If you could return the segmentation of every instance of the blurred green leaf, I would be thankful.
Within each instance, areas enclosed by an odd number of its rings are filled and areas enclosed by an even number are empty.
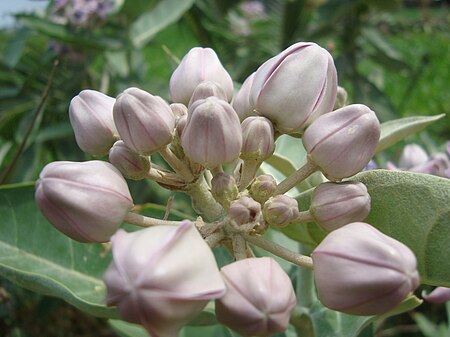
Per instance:
[[[169,25],[177,21],[193,4],[196,0],[165,0],[159,2],[151,11],[143,14],[131,25],[130,34],[130,38],[134,45],[139,48],[142,47],[152,39],[154,35]]]
[[[10,39],[5,47],[5,51],[3,55],[3,61],[8,67],[13,68],[17,65],[21,57],[27,40],[31,33],[29,29],[25,28],[20,28],[12,34]]]
[[[120,320],[108,320],[108,324],[112,329],[115,332],[121,337],[150,337],[150,336],[142,326],[136,324],[130,323]]]
[[[444,117],[445,113],[440,115],[427,117],[423,116],[406,117],[385,122],[381,124],[381,132],[380,141],[376,149],[376,152],[380,152],[405,138],[410,135],[423,129],[434,122]]]
[[[94,32],[90,31],[73,31],[68,26],[52,22],[37,16],[24,14],[15,15],[21,24],[34,30],[51,38],[64,42],[75,45],[82,48],[101,50],[118,50],[123,48],[123,43],[115,37],[107,36],[104,32],[98,31]]]

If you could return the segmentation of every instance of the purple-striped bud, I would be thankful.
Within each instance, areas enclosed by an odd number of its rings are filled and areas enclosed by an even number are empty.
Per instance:
[[[147,175],[151,167],[150,160],[148,156],[143,156],[133,151],[127,147],[123,141],[117,141],[109,151],[109,161],[127,178],[135,180],[139,180],[144,179]]]
[[[365,223],[356,222],[344,226],[330,233],[315,249],[312,254],[315,282],[320,301],[328,308],[353,315],[373,315],[382,314],[394,308],[419,286],[419,280],[416,259],[412,251],[402,243],[382,233],[375,228]]]
[[[349,181],[341,183],[326,182],[319,185],[314,189],[309,210],[315,221],[322,229],[329,232],[352,222],[363,221],[369,215],[371,199],[367,191],[366,186],[359,182]]]
[[[225,91],[218,83],[209,81],[205,81],[205,82],[200,83],[195,89],[192,95],[188,106],[192,105],[194,102],[200,100],[205,99],[212,96],[225,101],[228,101],[227,96]]]
[[[177,226],[156,226],[130,233],[120,230],[112,238],[112,250],[113,260],[103,277],[107,288],[106,304],[118,307],[120,316],[126,321],[143,325],[152,336],[169,337],[177,337],[180,328],[201,312],[209,300],[221,297],[225,292],[225,288],[213,254],[208,246],[204,241],[192,222],[186,220]]]
[[[35,199],[41,211],[50,223],[66,235],[75,240],[82,242],[106,242],[117,230],[132,207],[133,203],[126,181],[115,167],[107,162],[100,161],[76,162],[61,161],[50,163],[44,167],[36,184]]]
[[[202,165],[208,168],[213,168],[221,164],[235,160],[239,157],[242,144],[242,137],[241,128],[238,116],[230,104],[215,97],[210,97],[206,99],[197,101],[189,107],[188,118],[181,137],[181,143],[186,155],[193,161]]]
[[[221,271],[227,290],[225,295],[216,302],[215,310],[218,321],[232,329],[243,336],[269,336],[278,332],[282,332],[287,329],[291,313],[296,305],[296,297],[289,277],[274,259],[267,257],[260,258],[250,258],[238,261],[223,267]]]
[[[94,156],[98,156],[105,155],[114,143],[119,137],[113,118],[113,107],[115,99],[95,90],[83,90],[71,100],[69,108],[69,115],[71,124],[75,134],[76,141],[81,150]]]
[[[297,200],[289,196],[285,195],[277,195],[270,198],[266,202],[263,207],[263,213],[264,219],[269,225],[279,227],[283,227],[288,225],[297,219],[299,213]]]
[[[251,198],[247,196],[243,196],[236,200],[232,201],[229,208],[227,212],[230,219],[238,226],[243,225],[250,223],[259,222],[261,215],[261,205],[257,202]]]
[[[208,48],[195,47],[190,50],[183,58],[178,66],[173,73],[170,80],[170,92],[174,102],[181,103],[188,105],[194,91],[199,84],[205,81],[210,81],[218,83],[225,91],[228,103],[231,101],[233,94],[233,82],[230,76],[221,63],[216,53],[212,49]]]
[[[250,102],[250,91],[252,86],[255,73],[252,73],[243,83],[241,87],[233,100],[232,105],[238,115],[241,122],[245,120],[247,117],[255,115],[254,109]]]
[[[250,101],[257,114],[264,116],[271,120],[276,130],[282,133],[300,133],[319,116],[332,110],[335,102],[337,89],[337,73],[332,57],[327,51],[314,43],[306,42],[300,42],[291,46],[259,67],[255,74],[250,94]]]
[[[263,174],[265,175],[260,175],[256,177],[251,186],[249,190],[251,197],[262,204],[268,200],[272,196],[275,191],[277,184],[276,180],[272,175],[268,174]]]
[[[175,125],[175,117],[168,103],[158,96],[154,96],[143,90],[136,88],[128,88],[121,94],[117,98],[113,111],[115,122],[120,135],[126,145],[135,152],[145,155],[149,155],[159,150],[171,142]]]
[[[302,139],[304,147],[308,153],[308,159],[317,166],[327,178],[334,181],[349,177],[361,171],[369,162],[375,152],[376,147],[379,141],[381,129],[380,124],[375,113],[366,106],[359,104],[349,105],[321,116],[310,125],[305,132]]]
[[[254,160],[263,161],[271,156],[275,150],[274,131],[272,124],[267,118],[259,116],[251,116],[244,120],[241,125],[243,141],[240,157],[245,160]]]

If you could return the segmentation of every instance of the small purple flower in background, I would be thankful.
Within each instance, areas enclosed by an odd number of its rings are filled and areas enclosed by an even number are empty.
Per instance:
[[[250,19],[257,20],[264,19],[268,16],[266,16],[265,8],[263,3],[259,1],[247,1],[240,4],[239,3],[239,8],[245,16],[246,16]]]
[[[236,11],[231,13],[228,18],[230,23],[231,29],[235,34],[245,37],[251,35],[253,31],[252,26],[255,22],[266,20],[268,18],[264,4],[260,1],[253,0],[255,1],[246,1],[239,4]]]
[[[450,178],[450,140],[446,147],[447,153],[437,153],[429,156],[426,151],[419,145],[415,144],[410,144],[406,145],[402,152],[397,166],[390,161],[386,163],[386,169],[391,170],[401,170],[413,172],[430,174],[446,178]]]
[[[104,20],[112,8],[114,3],[113,0],[57,0],[54,5],[51,18],[53,21],[77,27],[87,28],[100,21]]]

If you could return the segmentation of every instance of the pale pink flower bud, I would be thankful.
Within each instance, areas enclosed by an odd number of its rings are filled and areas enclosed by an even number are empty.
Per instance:
[[[148,156],[143,156],[133,151],[126,146],[124,142],[120,140],[115,143],[109,152],[109,161],[127,178],[135,180],[140,180],[146,177],[151,167],[150,160]]]
[[[208,48],[195,47],[190,50],[183,58],[178,66],[173,73],[170,79],[170,91],[173,101],[179,103],[188,104],[195,89],[201,82],[210,81],[218,83],[225,91],[228,103],[231,101],[233,94],[233,82],[230,76],[221,63],[216,53],[212,49]]]
[[[148,155],[158,151],[171,142],[175,125],[175,117],[168,103],[158,96],[154,96],[143,90],[136,88],[128,88],[123,93],[118,96],[113,109],[114,120],[120,135],[126,145],[131,149],[139,154]]]
[[[348,181],[349,182],[338,183],[328,182],[318,185],[313,192],[309,211],[318,225],[325,231],[331,231],[352,222],[362,221],[369,215],[371,199],[367,191],[366,186],[360,182]]]
[[[246,196],[241,196],[238,200],[232,201],[228,210],[228,215],[233,222],[237,225],[242,225],[259,221],[261,214],[261,205],[257,202],[251,198]]]
[[[277,195],[272,197],[267,200],[263,207],[263,213],[264,219],[269,225],[273,226],[282,227],[286,226],[294,221],[299,215],[298,204],[297,200],[289,196],[285,195]]]
[[[269,336],[278,332],[282,332],[287,329],[291,313],[295,307],[297,302],[291,280],[275,260],[269,257],[243,259],[225,266],[221,271],[227,290],[224,296],[216,301],[216,316],[219,322],[227,326],[243,336]]]
[[[436,287],[431,293],[427,294],[423,292],[422,296],[426,301],[434,303],[444,303],[448,301],[450,301],[450,288],[444,287]]]
[[[217,173],[211,181],[211,192],[215,199],[219,202],[224,206],[228,208],[231,201],[237,199],[239,192],[236,182],[233,176],[226,173]]]
[[[306,42],[300,42],[291,46],[259,67],[255,74],[250,94],[250,102],[259,115],[265,116],[272,121],[276,130],[282,133],[302,133],[305,128],[319,116],[332,110],[335,102],[337,89],[337,73],[332,57],[327,51],[314,43]]]
[[[349,177],[359,172],[368,164],[374,153],[380,137],[380,124],[374,112],[364,105],[358,104],[349,105],[321,116],[308,127],[303,136],[302,140],[310,161],[319,167],[323,174],[330,180],[339,180],[343,178]]]
[[[189,107],[188,118],[181,137],[181,143],[186,154],[191,160],[208,168],[213,168],[221,164],[235,160],[239,157],[242,144],[242,137],[241,128],[238,116],[230,104],[215,97],[210,97],[206,99],[197,101]]]
[[[333,110],[335,110],[343,107],[347,105],[347,101],[348,97],[347,90],[346,92],[345,88],[338,86],[337,89],[336,99],[335,104]]]
[[[263,161],[271,156],[275,150],[274,133],[272,123],[267,118],[259,116],[252,116],[245,119],[241,124],[243,141],[240,157],[245,160],[254,160]]]
[[[407,144],[404,148],[400,157],[399,161],[399,165],[400,169],[408,170],[416,166],[420,166],[425,164],[429,161],[429,157],[425,150],[421,146],[417,144]]]
[[[354,315],[373,315],[382,314],[394,308],[419,286],[419,279],[416,260],[413,252],[402,243],[382,233],[375,228],[365,223],[355,222],[344,226],[330,233],[316,248],[312,254],[315,282],[320,302],[331,309]]]
[[[189,102],[188,106],[192,105],[196,101],[201,100],[213,96],[225,101],[228,101],[226,93],[224,89],[218,83],[210,81],[204,81],[199,84],[195,89],[193,93]]]
[[[275,191],[277,184],[276,180],[272,175],[268,174],[263,174],[265,175],[260,175],[256,177],[252,184],[250,188],[250,194],[254,199],[262,204],[268,200],[272,196]]]
[[[69,108],[69,115],[71,124],[75,134],[76,141],[81,150],[94,156],[98,156],[105,155],[114,143],[119,137],[113,118],[113,107],[115,99],[95,90],[83,90],[71,100]]]
[[[61,161],[48,164],[44,167],[36,184],[35,199],[41,211],[50,223],[66,235],[75,240],[82,242],[106,242],[117,230],[132,207],[133,203],[126,181],[115,167],[109,163],[101,161],[76,162]]]
[[[187,107],[183,104],[179,103],[173,103],[169,105],[175,117],[176,121],[178,121],[181,117],[186,116],[188,111]]]
[[[112,238],[112,250],[113,260],[103,277],[107,288],[106,304],[117,306],[121,317],[126,321],[143,325],[152,336],[165,337],[176,337],[180,329],[203,310],[209,300],[223,296],[225,288],[213,254],[196,229],[193,223],[187,220],[176,226],[156,226],[130,233],[120,230]]]
[[[250,103],[250,92],[254,77],[255,73],[252,73],[243,83],[241,87],[233,100],[232,105],[238,115],[241,122],[245,120],[247,117],[252,116],[256,114],[253,107]]]

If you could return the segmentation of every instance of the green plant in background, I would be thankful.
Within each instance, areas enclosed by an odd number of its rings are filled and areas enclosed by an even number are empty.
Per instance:
[[[46,163],[55,160],[85,160],[100,154],[84,149],[79,139],[89,141],[89,137],[77,137],[77,129],[72,120],[78,145],[89,154],[81,154],[74,144],[67,113],[69,100],[85,88],[95,89],[114,97],[132,84],[167,99],[180,102],[166,83],[182,56],[193,46],[199,44],[213,46],[235,81],[242,82],[264,61],[296,41],[313,39],[322,42],[335,56],[340,82],[350,89],[351,100],[372,106],[382,121],[380,142],[376,149],[378,162],[382,165],[391,157],[381,153],[385,149],[429,125],[443,116],[401,118],[402,105],[389,103],[392,91],[387,91],[389,72],[384,73],[385,83],[373,75],[390,65],[419,80],[423,73],[417,64],[411,65],[386,41],[382,24],[386,17],[393,19],[384,2],[353,1],[316,3],[312,1],[234,2],[207,1],[116,1],[104,16],[87,29],[84,24],[75,29],[72,22],[54,22],[52,7],[62,2],[51,3],[46,16],[18,15],[24,26],[4,43],[4,86],[0,119],[3,181],[16,182],[35,179]],[[40,293],[59,297],[93,316],[117,318],[117,311],[103,305],[104,287],[101,276],[112,259],[107,246],[79,244],[66,238],[52,229],[38,212],[32,201],[32,184],[2,187],[1,211],[5,218],[1,231],[4,258],[1,263],[1,274],[14,283]],[[275,126],[276,147],[274,155],[268,152],[263,164],[255,165],[251,156],[244,160],[238,180],[241,196],[260,165],[258,178],[247,190],[256,202],[212,188],[213,196],[227,211],[227,216],[242,220],[242,210],[265,214],[263,223],[273,223],[270,230],[254,227],[246,234],[265,233],[264,238],[290,250],[308,255],[326,235],[320,212],[322,207],[311,189],[324,180],[317,172],[299,184],[281,184],[283,193],[295,185],[289,201],[279,198],[267,202],[256,195],[259,188],[291,176],[305,164],[306,153],[299,139],[281,135],[294,125],[272,113],[274,108],[252,99]],[[416,255],[422,284],[449,286],[445,257],[447,250],[444,240],[448,235],[448,181],[442,178],[399,172],[372,171],[358,174],[353,178],[365,184],[372,201],[372,209],[366,221],[411,248]],[[143,183],[128,181],[135,205],[134,211],[148,217],[175,222],[195,218],[195,214],[214,214],[214,207],[204,201],[194,203],[194,212],[186,195],[177,192],[184,184],[176,158],[185,160],[183,152],[208,169],[218,178],[224,175],[216,170],[217,159],[203,156],[187,144],[200,137],[202,121],[184,126],[193,136],[183,144],[182,150],[151,155],[152,165],[139,147],[130,152],[127,147],[146,138],[130,139],[123,130],[113,132],[110,145],[120,136],[126,144],[115,144],[108,160],[123,171],[143,167],[147,178]],[[324,308],[315,296],[311,273],[277,259],[293,283],[298,302],[285,335],[320,336],[330,334],[341,336],[373,335],[379,325],[388,316],[409,310],[419,304],[417,297],[408,298],[400,307],[385,315],[354,317]],[[237,335],[232,331],[217,324],[213,309],[210,304],[181,331],[180,335]],[[145,336],[147,332],[118,320],[110,320],[113,329],[124,336]],[[413,317],[424,334],[444,329],[418,311]],[[242,126],[244,135],[258,125],[261,135],[269,124],[251,116]],[[219,267],[230,263],[230,254],[223,248],[213,248]],[[256,256],[268,255],[266,251],[281,253],[260,242],[252,242]],[[191,145],[209,153],[218,152],[217,141]],[[200,231],[211,245],[224,239],[216,232],[207,233]],[[314,153],[313,158],[332,180],[336,172],[331,170]],[[235,97],[233,105],[242,121],[247,114],[237,101],[244,87]],[[293,224],[276,229],[276,223],[285,225],[291,221],[280,218],[281,213],[299,217]],[[239,240],[224,245],[239,258]],[[181,105],[172,109],[180,122],[186,110]],[[222,98],[221,89],[206,87],[201,90]],[[122,100],[140,97],[138,93],[127,89]],[[318,225],[313,225],[311,217],[289,204],[293,199],[303,212],[309,211]],[[23,57],[30,50],[36,53],[45,50],[42,57]],[[124,166],[123,156],[140,164],[136,166]],[[59,48],[46,49],[48,41],[57,41]],[[433,140],[425,143],[432,152],[438,152]],[[446,139],[443,131],[435,139],[439,145]],[[44,247],[40,243],[50,238],[54,244]],[[446,106],[439,106],[435,114],[447,111]],[[191,174],[199,175],[198,167],[193,165]],[[158,184],[169,188],[173,192],[161,190]],[[242,151],[253,146],[244,142]],[[53,66],[55,77],[47,76]],[[404,95],[412,88],[397,91]],[[87,96],[81,100],[90,103],[91,97]],[[301,219],[310,223],[300,226]],[[187,191],[192,197],[198,192]],[[173,83],[185,83],[182,78]]]

